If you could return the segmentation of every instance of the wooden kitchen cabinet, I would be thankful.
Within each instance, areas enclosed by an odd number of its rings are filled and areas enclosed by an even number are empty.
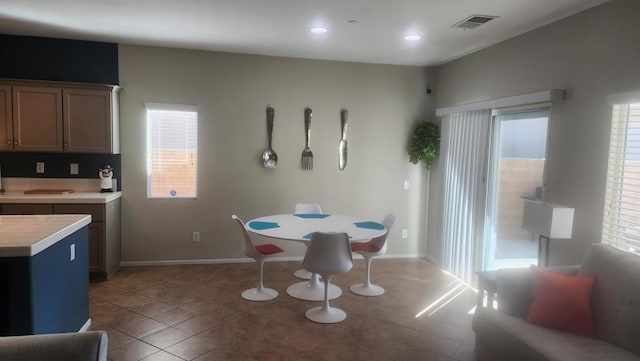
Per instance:
[[[13,150],[20,151],[58,152],[63,150],[62,100],[62,89],[58,88],[37,86],[28,86],[12,86],[13,124]]]
[[[53,204],[2,204],[2,215],[48,215],[53,214]]]
[[[12,97],[11,92],[11,87],[8,85],[0,85],[0,151],[13,149],[13,130],[12,107],[11,101]]]
[[[50,214],[89,214],[92,218],[89,228],[89,274],[91,280],[101,281],[110,279],[119,267],[121,250],[120,219],[120,199],[116,199],[108,203],[104,204],[16,204],[9,203],[2,205],[2,215]]]
[[[120,198],[105,204],[53,204],[53,214],[90,214],[92,217],[92,221],[89,227],[89,266],[90,276],[92,280],[107,280],[119,269],[121,249],[120,224]]]
[[[64,102],[63,106],[64,112],[64,150],[69,152],[84,153],[119,153],[118,134],[117,98],[111,90],[101,90],[77,88],[63,88],[63,94]]]
[[[54,152],[95,153],[119,154],[119,107],[117,86],[76,84],[70,83],[1,80],[0,85],[0,130],[0,150]]]

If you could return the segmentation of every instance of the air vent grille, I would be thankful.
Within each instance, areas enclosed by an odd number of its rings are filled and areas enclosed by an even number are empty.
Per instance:
[[[475,28],[492,20],[499,17],[498,16],[484,15],[472,15],[455,24],[451,27],[466,29],[471,29]]]

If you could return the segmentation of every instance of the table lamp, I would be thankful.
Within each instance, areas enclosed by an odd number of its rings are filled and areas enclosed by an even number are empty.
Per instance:
[[[549,255],[550,239],[571,239],[574,213],[574,208],[571,208],[534,199],[525,199],[522,225],[524,229],[539,235],[538,258],[538,265],[548,266],[549,260]]]

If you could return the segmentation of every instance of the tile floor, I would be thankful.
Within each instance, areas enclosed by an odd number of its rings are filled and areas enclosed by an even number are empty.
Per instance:
[[[265,302],[244,301],[239,295],[244,289],[254,287],[257,277],[256,263],[201,265],[123,267],[110,281],[90,284],[92,329],[106,330],[109,336],[108,357],[111,361],[130,360],[158,361],[205,360],[354,360],[380,361],[397,360],[473,360],[474,336],[470,326],[472,316],[469,312],[475,303],[475,293],[425,260],[419,259],[374,259],[371,278],[386,289],[384,296],[368,298],[349,293],[348,286],[364,278],[364,260],[356,260],[354,267],[348,274],[334,276],[333,282],[342,288],[344,294],[330,303],[346,311],[347,319],[340,324],[326,325],[313,323],[304,317],[305,310],[319,303],[293,299],[286,294],[286,287],[297,281],[291,273],[300,267],[300,262],[270,262],[265,265],[265,285],[279,291],[281,295],[274,300]],[[447,293],[458,297],[444,299],[416,317],[422,311]]]

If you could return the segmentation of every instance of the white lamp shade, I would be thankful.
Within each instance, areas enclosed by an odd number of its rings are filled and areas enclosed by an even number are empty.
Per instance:
[[[571,238],[572,232],[574,209],[556,204],[546,203],[542,201],[525,199],[524,203],[523,224],[523,228],[537,234],[550,238],[558,238],[562,239]]]

